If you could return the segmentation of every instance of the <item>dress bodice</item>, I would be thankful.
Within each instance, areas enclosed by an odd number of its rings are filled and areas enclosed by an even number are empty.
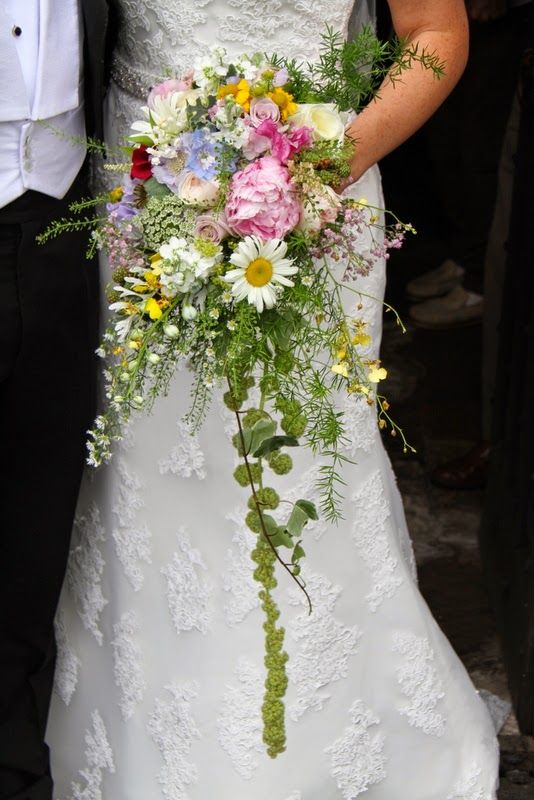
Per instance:
[[[327,24],[343,34],[373,20],[371,6],[375,0],[270,0],[269,4],[261,0],[120,0],[120,31],[115,60],[125,73],[133,67],[139,91],[165,75],[180,75],[192,67],[195,59],[204,55],[209,48],[215,45],[224,46],[231,55],[258,52],[274,52],[301,60],[315,60],[319,53],[321,38]]]

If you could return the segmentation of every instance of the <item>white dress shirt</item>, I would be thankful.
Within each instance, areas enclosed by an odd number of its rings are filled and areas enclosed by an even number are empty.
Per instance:
[[[0,12],[0,208],[30,189],[58,198],[65,196],[84,160],[87,148],[78,141],[85,136],[82,72],[82,31],[78,0],[2,0]]]

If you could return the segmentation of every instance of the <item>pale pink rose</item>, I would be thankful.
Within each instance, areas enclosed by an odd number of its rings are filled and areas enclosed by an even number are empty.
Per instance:
[[[277,104],[267,97],[262,97],[258,98],[254,98],[251,102],[250,109],[250,121],[254,128],[256,127],[266,120],[270,120],[276,123],[280,122],[280,110]]]
[[[274,157],[266,156],[253,162],[241,171],[235,173],[231,181],[226,210],[228,225],[234,233],[241,236],[256,235],[265,240],[276,238],[282,239],[297,226],[300,218],[300,204],[293,188],[288,170]]]
[[[224,213],[217,214],[208,212],[197,217],[195,225],[195,235],[198,237],[214,243],[219,244],[231,233],[227,223]]]
[[[178,197],[186,203],[194,205],[209,205],[214,203],[217,199],[219,191],[219,186],[217,182],[205,180],[197,177],[193,172],[188,171],[184,171],[175,191]]]
[[[338,216],[342,206],[342,202],[338,194],[331,187],[324,185],[320,191],[311,192],[302,205],[300,220],[298,226],[299,229],[311,233],[318,233],[326,224],[335,222]]]

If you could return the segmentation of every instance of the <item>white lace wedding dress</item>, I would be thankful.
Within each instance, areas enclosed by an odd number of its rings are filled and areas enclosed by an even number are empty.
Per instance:
[[[309,617],[302,596],[281,574],[277,595],[286,625],[290,685],[287,698],[288,751],[273,762],[263,751],[261,710],[264,676],[262,619],[249,557],[254,537],[243,524],[247,493],[233,480],[232,418],[217,400],[199,437],[189,437],[180,419],[189,401],[189,378],[185,370],[177,375],[168,397],[159,401],[152,416],[136,420],[110,466],[88,477],[80,503],[68,576],[57,622],[59,652],[55,699],[49,729],[57,798],[67,800],[350,800],[362,795],[372,800],[494,800],[498,758],[492,722],[464,669],[434,621],[417,588],[413,558],[400,498],[370,407],[358,397],[344,401],[352,464],[346,468],[345,522],[334,528],[320,521],[307,534],[306,578],[315,609]],[[346,32],[351,13],[365,21],[368,7],[345,0],[121,0],[121,34],[114,61],[107,131],[112,144],[124,136],[148,87],[164,74],[184,72],[209,45],[222,44],[232,53],[266,50],[314,60],[325,24]],[[304,451],[281,487],[292,485],[292,497],[312,497],[319,465]],[[382,206],[379,171],[374,167],[352,189],[355,195]],[[374,335],[371,351],[377,357],[381,330],[381,303],[367,301],[364,311]],[[379,299],[383,294],[385,271],[383,263],[359,286]]]

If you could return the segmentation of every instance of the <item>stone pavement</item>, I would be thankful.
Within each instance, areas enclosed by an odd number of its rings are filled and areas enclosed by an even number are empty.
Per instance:
[[[404,456],[393,440],[386,441],[394,465],[404,502],[418,565],[421,590],[439,623],[465,664],[477,688],[491,693],[506,701],[510,700],[506,676],[500,657],[498,638],[484,585],[478,550],[477,538],[484,492],[460,492],[438,489],[429,482],[428,475],[433,466],[465,452],[477,437],[478,391],[472,365],[477,362],[478,329],[438,335],[410,332],[402,338],[392,327],[387,327],[384,338],[383,359],[390,372],[386,387],[396,417],[419,452],[414,456]],[[514,717],[511,713],[500,735],[502,752],[500,800],[534,800],[534,738],[520,736]]]

